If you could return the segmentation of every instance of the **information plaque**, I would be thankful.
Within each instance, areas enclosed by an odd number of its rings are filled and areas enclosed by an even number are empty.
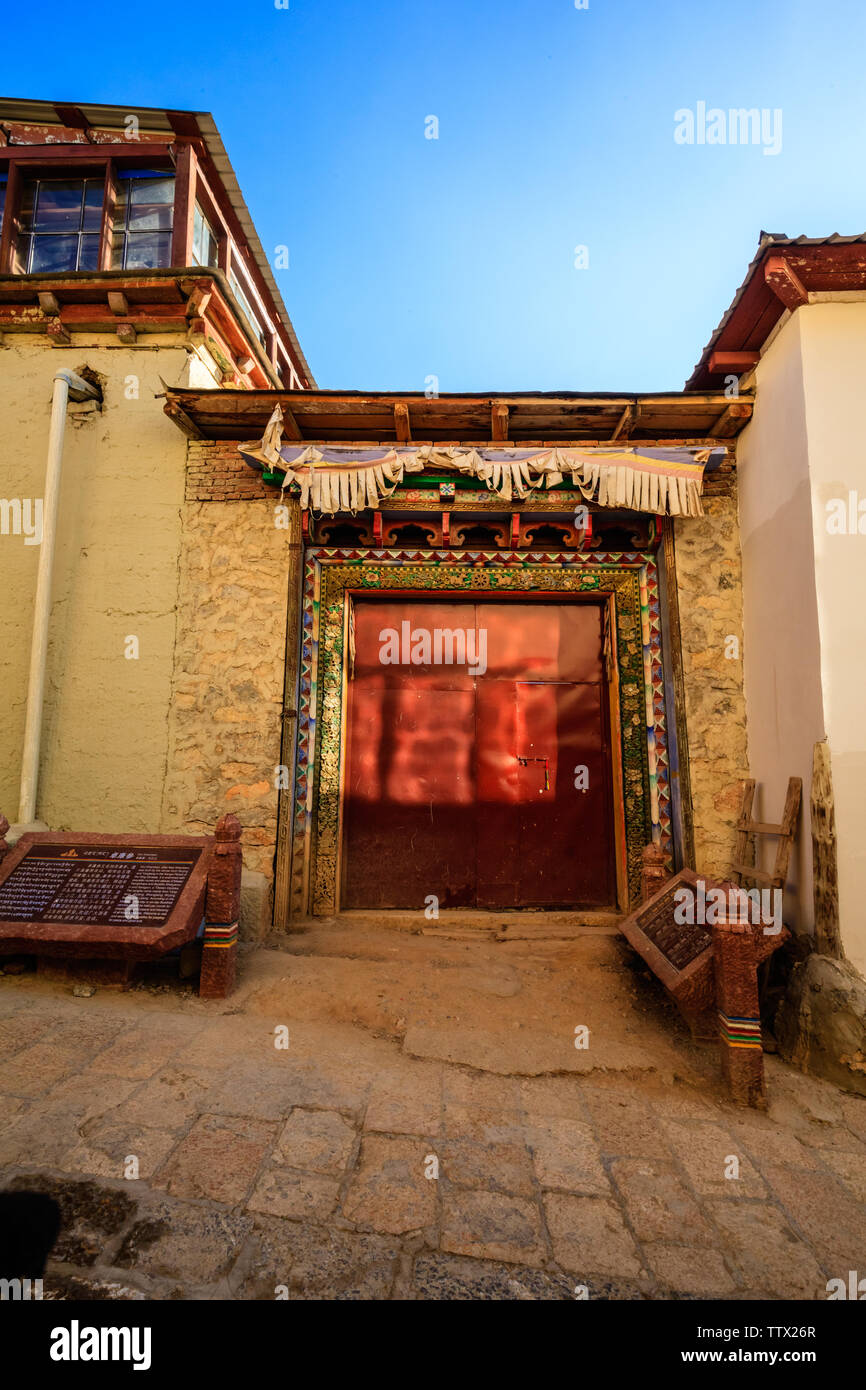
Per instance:
[[[0,954],[23,953],[138,959],[155,958],[195,937],[203,926],[208,875],[213,861],[215,840],[211,837],[175,835],[105,835],[83,832],[27,832],[0,862]]]
[[[166,923],[203,851],[199,848],[93,845],[72,845],[61,843],[41,843],[30,846],[0,887],[0,920],[11,922],[54,922],[75,925],[123,925],[129,922],[148,927],[162,927]]]

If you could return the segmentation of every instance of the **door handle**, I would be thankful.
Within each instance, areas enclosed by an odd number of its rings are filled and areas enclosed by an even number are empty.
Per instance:
[[[540,793],[550,790],[549,767],[549,758],[545,757],[532,757],[519,755],[515,755],[520,765],[525,766],[532,762],[544,763],[544,787],[539,789]]]

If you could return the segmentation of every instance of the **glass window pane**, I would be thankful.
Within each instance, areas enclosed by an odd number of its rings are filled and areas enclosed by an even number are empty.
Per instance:
[[[82,180],[70,181],[40,181],[33,225],[36,231],[45,231],[78,230],[81,220],[84,185]]]
[[[241,308],[259,340],[264,344],[266,343],[266,335],[259,319],[255,313],[235,273],[231,270],[229,279],[231,288]]]
[[[30,272],[76,269],[79,237],[76,233],[71,235],[34,236],[30,267]]]
[[[147,203],[172,204],[174,199],[174,178],[170,177],[151,179],[132,179],[128,180],[130,188],[130,201],[134,204]]]
[[[173,222],[173,206],[162,204],[134,204],[129,207],[128,214],[128,226],[131,231],[157,231],[170,230]]]
[[[130,233],[127,238],[126,256],[125,264],[127,268],[158,268],[169,264],[171,237],[169,233]]]
[[[13,274],[24,274],[28,272],[29,266],[28,264],[32,237],[26,234],[19,237],[18,243],[15,252],[13,267]]]
[[[104,180],[95,178],[86,180],[82,226],[83,231],[99,231],[101,226],[104,191]]]
[[[197,204],[194,210],[194,219],[192,253],[193,262],[200,265],[203,264],[204,218]]]
[[[21,229],[26,231],[32,227],[32,218],[37,185],[37,180],[28,179],[23,182],[22,188],[19,220]]]
[[[99,268],[100,235],[96,234],[86,234],[81,236],[80,243],[78,269],[83,270],[95,270]]]
[[[215,266],[218,262],[218,241],[210,224],[197,204],[194,211],[194,224],[192,258],[194,263],[203,266]]]

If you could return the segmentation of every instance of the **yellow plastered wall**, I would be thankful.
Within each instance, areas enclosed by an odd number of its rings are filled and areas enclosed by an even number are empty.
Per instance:
[[[67,421],[53,585],[37,816],[55,829],[158,832],[167,755],[168,713],[175,638],[181,510],[183,500],[186,439],[161,411],[161,379],[175,385],[188,382],[187,351],[175,339],[148,339],[147,347],[118,347],[109,338],[80,340],[67,348],[51,348],[40,335],[8,334],[0,351],[0,498],[35,498],[43,495],[53,375],[60,367],[97,372],[105,395],[102,408],[70,404]],[[0,810],[16,822],[35,589],[39,549],[19,535],[0,535]],[[126,659],[127,637],[138,637],[139,659]]]

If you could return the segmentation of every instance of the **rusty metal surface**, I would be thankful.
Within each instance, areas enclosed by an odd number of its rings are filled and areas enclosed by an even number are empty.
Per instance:
[[[399,601],[358,600],[354,612],[354,661],[349,685],[347,759],[344,807],[343,905],[348,908],[422,908],[434,896],[440,908],[603,907],[615,904],[615,870],[607,689],[602,659],[602,611],[597,603],[515,602],[440,603],[406,598]],[[411,640],[401,643],[399,663],[382,662],[388,633],[405,634],[439,631],[473,633],[475,644],[461,664],[410,664]],[[587,769],[587,789],[575,787],[576,768]],[[471,669],[471,652],[486,658]]]

